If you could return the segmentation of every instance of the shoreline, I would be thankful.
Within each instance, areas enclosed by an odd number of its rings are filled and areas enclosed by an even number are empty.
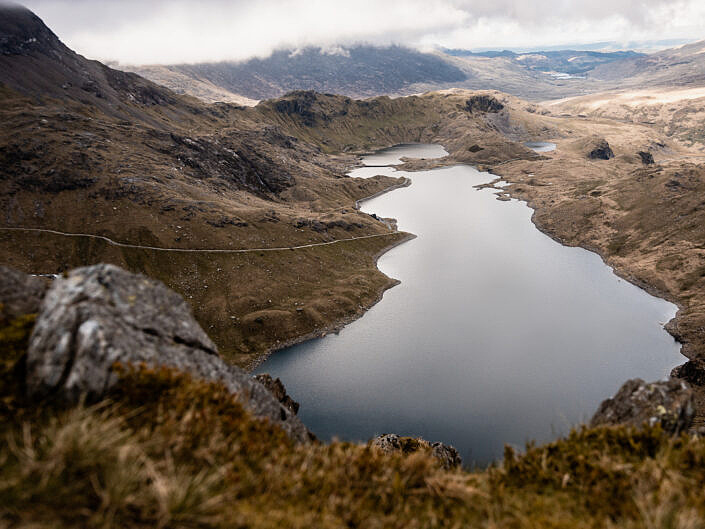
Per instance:
[[[676,308],[676,314],[661,327],[680,345],[679,352],[682,356],[684,362],[691,359],[682,352],[687,344],[677,332],[677,321],[683,309],[682,305],[666,292],[638,278],[610,261],[610,257],[604,254],[595,246],[583,244],[572,244],[552,233],[537,221],[537,207],[533,201],[526,200],[504,188],[495,187],[495,182],[491,181],[477,186],[478,190],[485,188],[491,188],[501,192],[506,196],[523,202],[532,210],[531,221],[536,229],[562,246],[580,248],[598,255],[604,265],[608,267],[615,275],[651,295],[673,304]],[[276,352],[312,339],[321,338],[330,333],[338,333],[346,326],[360,318],[375,305],[381,301],[386,291],[400,284],[400,281],[390,278],[390,283],[379,294],[371,305],[325,328],[290,340],[273,348],[247,366],[246,370],[250,372],[254,370]],[[453,152],[448,155],[435,161],[427,160],[434,168],[467,165],[507,182],[514,184],[504,176],[491,172],[494,168],[517,160],[508,160],[489,167],[479,167],[453,159]],[[409,177],[403,177],[404,181],[367,197],[359,199],[355,202],[355,209],[359,210],[362,203],[397,189],[410,186],[412,182]],[[376,265],[380,257],[394,248],[417,237],[410,233],[402,239],[384,248],[374,256]],[[383,167],[407,166],[403,171],[408,172],[428,170],[428,167],[415,167],[407,162]],[[352,169],[365,166],[359,163]]]
[[[266,361],[269,357],[279,351],[311,340],[325,337],[327,334],[340,332],[344,327],[361,318],[372,308],[383,299],[385,292],[399,285],[401,281],[385,275],[389,280],[387,284],[378,294],[370,305],[366,306],[343,318],[322,328],[279,343],[254,359],[242,368],[250,374]],[[383,255],[395,248],[418,237],[412,233],[391,230],[389,234],[400,234],[401,238],[383,248],[373,256],[373,263],[376,267],[379,260]],[[395,190],[409,186],[413,183],[410,178],[403,177],[403,181],[382,190],[369,196],[356,200],[354,207],[358,211],[361,204]]]
[[[338,333],[346,326],[361,318],[372,308],[382,300],[386,291],[399,285],[401,281],[393,278],[389,278],[389,282],[379,293],[373,302],[368,306],[361,309],[330,325],[303,335],[287,340],[268,350],[257,358],[243,367],[246,372],[251,373],[271,356],[279,351],[310,340],[322,338],[331,333]],[[375,267],[382,256],[393,249],[418,237],[414,234],[406,232],[395,232],[403,236],[402,238],[385,247],[373,256]]]
[[[563,246],[571,248],[581,248],[599,256],[604,265],[611,269],[613,274],[642,290],[652,296],[673,304],[677,309],[676,314],[669,320],[663,324],[662,328],[681,346],[679,352],[685,361],[692,360],[683,352],[688,343],[678,334],[676,329],[679,318],[683,309],[683,305],[666,291],[660,289],[656,286],[636,277],[631,273],[611,261],[610,256],[602,252],[598,247],[588,244],[573,244],[555,234],[550,232],[547,227],[540,223],[537,219],[538,207],[535,202],[512,193],[509,186],[504,188],[499,188],[494,185],[496,181],[478,186],[478,190],[485,188],[494,189],[501,192],[501,196],[508,197],[523,202],[532,210],[531,221],[537,230]],[[497,176],[497,181],[505,181],[512,185],[518,184],[510,180],[504,175],[498,175],[494,173],[487,173]]]

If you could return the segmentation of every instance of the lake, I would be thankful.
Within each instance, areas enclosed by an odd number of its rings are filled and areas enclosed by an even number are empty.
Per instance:
[[[556,144],[549,142],[527,142],[523,145],[539,153],[548,152],[554,151],[556,148]]]
[[[417,436],[454,445],[460,451],[466,465],[482,465],[502,456],[504,442],[521,448],[527,440],[547,441],[567,432],[572,425],[588,420],[603,399],[613,394],[626,379],[637,377],[653,380],[666,376],[672,367],[683,362],[678,345],[662,326],[675,315],[676,307],[617,277],[598,255],[582,249],[562,246],[536,229],[531,222],[532,210],[520,201],[499,202],[491,189],[478,190],[473,187],[496,177],[463,165],[411,173],[396,171],[390,167],[363,167],[350,173],[355,176],[382,174],[411,177],[412,185],[362,203],[363,211],[397,219],[400,229],[419,236],[381,256],[378,266],[385,274],[402,281],[361,318],[339,332],[277,352],[257,369],[282,379],[293,398],[301,403],[300,417],[318,437],[365,441],[381,432]],[[437,157],[446,154],[439,146],[403,145],[364,158],[366,165],[395,164],[402,157]]]

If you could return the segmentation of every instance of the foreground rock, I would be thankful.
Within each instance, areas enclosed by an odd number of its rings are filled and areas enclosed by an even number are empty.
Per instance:
[[[673,379],[651,383],[647,383],[640,379],[634,379],[625,382],[615,396],[604,401],[591,420],[590,426],[613,425],[626,425],[641,426],[645,423],[652,425],[660,424],[665,431],[675,434],[687,430],[690,426],[693,420],[695,412],[693,391],[685,381]]]
[[[130,273],[112,265],[98,265],[74,270],[65,278],[56,279],[44,298],[28,347],[26,370],[26,385],[29,396],[58,398],[74,402],[84,394],[96,399],[106,394],[119,380],[113,369],[115,363],[176,368],[198,378],[223,383],[256,416],[267,419],[280,426],[294,439],[305,442],[309,439],[308,431],[295,414],[285,407],[263,386],[237,367],[226,364],[218,355],[216,347],[194,319],[188,306],[182,298],[161,283],[144,276]]]
[[[421,438],[401,437],[395,434],[384,434],[374,438],[369,442],[370,446],[389,454],[394,453],[401,453],[408,454],[422,450],[430,451],[431,455],[438,460],[443,468],[450,469],[459,467],[462,463],[462,459],[457,450],[453,447],[439,442],[431,443]]]

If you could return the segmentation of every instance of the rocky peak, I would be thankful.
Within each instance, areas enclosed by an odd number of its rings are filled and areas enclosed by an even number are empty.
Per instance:
[[[59,39],[34,13],[22,6],[14,4],[0,6],[0,54],[9,55],[25,55],[34,52],[46,53],[63,47]]]
[[[497,113],[504,109],[504,105],[491,95],[478,95],[470,97],[466,102],[466,110],[470,112]]]

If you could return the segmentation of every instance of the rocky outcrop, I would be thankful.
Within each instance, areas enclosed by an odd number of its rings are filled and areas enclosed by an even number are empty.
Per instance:
[[[497,113],[504,109],[504,105],[491,95],[477,95],[470,98],[466,101],[466,110],[469,112]]]
[[[641,159],[642,163],[645,165],[653,165],[655,162],[653,156],[650,152],[646,151],[640,151],[637,153]]]
[[[671,372],[671,376],[675,378],[682,379],[693,385],[700,386],[705,385],[705,362],[698,360],[689,360],[683,364],[674,368]]]
[[[614,157],[614,153],[608,143],[605,139],[598,139],[590,146],[590,150],[588,153],[588,158],[595,160],[608,160]]]
[[[645,424],[653,425],[660,424],[665,431],[674,434],[687,430],[691,424],[695,413],[693,392],[686,382],[677,379],[648,383],[640,379],[634,379],[625,382],[615,396],[604,400],[590,422],[591,427],[606,425],[624,425],[641,426]]]
[[[30,276],[8,267],[0,266],[0,323],[7,322],[24,315],[37,313],[47,288],[47,283],[41,278]]]
[[[384,434],[371,439],[368,445],[387,454],[396,453],[408,454],[420,451],[427,451],[440,462],[441,466],[446,469],[458,468],[462,463],[462,459],[457,450],[453,447],[439,442],[431,443],[421,438],[401,437],[396,434]]]
[[[263,385],[268,391],[270,391],[278,401],[295,415],[297,414],[300,406],[300,404],[291,398],[288,394],[285,387],[280,378],[273,379],[270,374],[264,373],[266,374],[261,374],[254,377],[256,381]]]
[[[29,342],[26,364],[26,386],[29,397],[37,398],[48,397],[74,402],[84,395],[95,399],[103,396],[119,381],[114,369],[115,364],[176,368],[197,378],[221,383],[240,399],[253,414],[280,426],[293,438],[304,443],[309,440],[308,431],[292,411],[281,405],[270,392],[241,369],[227,364],[219,357],[216,347],[194,319],[189,307],[181,297],[159,282],[137,274],[133,274],[112,265],[97,265],[74,270],[67,277],[56,279],[39,307],[39,314]]]

